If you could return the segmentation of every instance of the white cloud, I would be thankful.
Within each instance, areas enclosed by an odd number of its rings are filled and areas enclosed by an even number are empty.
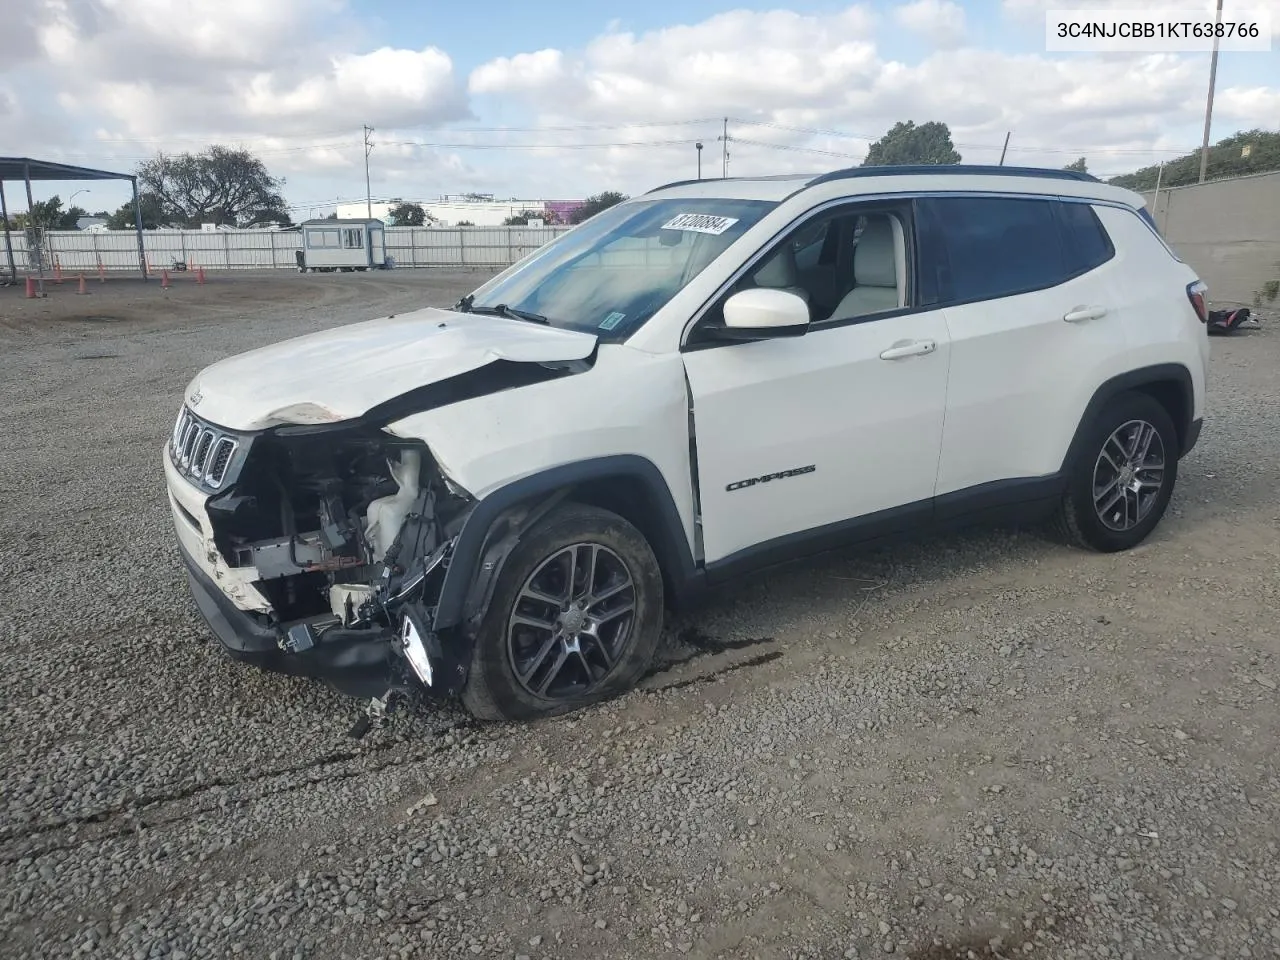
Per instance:
[[[117,137],[174,143],[198,133],[246,137],[280,134],[316,138],[343,130],[357,131],[364,122],[377,126],[438,123],[467,117],[465,93],[455,81],[452,59],[439,48],[401,49],[385,46],[365,53],[350,49],[341,34],[343,7],[339,0],[220,0],[217,4],[172,0],[97,0],[96,4],[73,3],[68,0],[39,0],[35,20],[41,49],[60,88],[58,101],[71,120],[92,120],[117,131]]]
[[[632,128],[564,135],[579,141],[650,140],[654,147],[557,152],[553,164],[570,165],[591,190],[614,186],[635,190],[693,172],[697,159],[690,139],[704,137],[704,169],[720,172],[719,122],[713,119],[700,126],[644,126],[645,122],[730,116],[770,125],[730,124],[730,174],[830,169],[865,156],[867,144],[899,120],[946,121],[966,162],[995,162],[1007,131],[1012,131],[1009,162],[1060,166],[1084,154],[1097,172],[1122,172],[1195,147],[1203,103],[1203,57],[1168,55],[1053,56],[1040,52],[1012,54],[966,46],[939,50],[914,63],[891,60],[878,51],[874,15],[857,7],[835,14],[736,11],[693,24],[638,34],[624,32],[601,35],[579,52],[550,49],[493,60],[471,72],[470,90],[531,108],[544,124],[635,124]],[[898,26],[935,27],[953,40],[963,25],[962,13],[947,26],[947,0],[921,0],[893,13]],[[1254,112],[1250,126],[1265,122],[1278,87],[1264,86],[1245,91],[1219,86],[1224,118]],[[834,137],[789,128],[842,131],[865,138]]]
[[[964,40],[966,29],[964,9],[951,0],[916,0],[911,3],[895,8],[893,14],[895,21],[902,27],[920,35],[937,47],[945,49],[957,46]]]

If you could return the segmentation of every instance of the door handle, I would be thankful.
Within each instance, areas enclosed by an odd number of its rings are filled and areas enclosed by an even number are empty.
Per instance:
[[[885,350],[879,354],[880,358],[886,360],[893,360],[932,353],[936,348],[936,343],[930,339],[922,341],[913,341],[901,342]]]
[[[1081,306],[1075,308],[1063,316],[1063,320],[1070,323],[1099,319],[1108,313],[1107,308],[1100,306]]]

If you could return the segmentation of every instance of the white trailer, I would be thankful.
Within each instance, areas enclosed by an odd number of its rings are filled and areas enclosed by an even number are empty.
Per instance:
[[[384,268],[388,266],[385,244],[385,228],[382,221],[375,219],[319,219],[304,221],[300,226],[303,249],[296,252],[299,271],[363,271],[372,268]]]

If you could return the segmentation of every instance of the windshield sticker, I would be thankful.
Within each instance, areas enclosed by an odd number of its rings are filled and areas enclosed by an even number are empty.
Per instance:
[[[620,312],[612,312],[599,324],[599,328],[603,330],[613,330],[625,318],[625,314]]]
[[[669,230],[677,230],[714,235],[719,235],[738,222],[738,218],[703,214],[686,213],[678,215],[663,225],[662,229]]]

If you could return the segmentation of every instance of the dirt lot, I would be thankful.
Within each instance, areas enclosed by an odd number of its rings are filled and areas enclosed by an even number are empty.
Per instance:
[[[575,717],[527,726],[473,726],[457,715],[416,711],[358,741],[347,737],[356,705],[313,684],[238,667],[213,644],[188,599],[171,536],[158,456],[186,382],[201,366],[232,352],[329,325],[453,300],[482,277],[406,271],[385,275],[211,277],[203,288],[184,275],[169,290],[118,280],[79,298],[68,285],[41,302],[1,289],[0,581],[3,585],[0,754],[5,772],[0,840],[0,910],[5,956],[334,958],[861,957],[1280,957],[1280,530],[1280,338],[1272,328],[1216,342],[1209,415],[1201,444],[1183,466],[1171,514],[1147,546],[1119,557],[1077,553],[1029,533],[983,533],[795,564],[720,593],[672,627],[663,667],[630,696]]]

